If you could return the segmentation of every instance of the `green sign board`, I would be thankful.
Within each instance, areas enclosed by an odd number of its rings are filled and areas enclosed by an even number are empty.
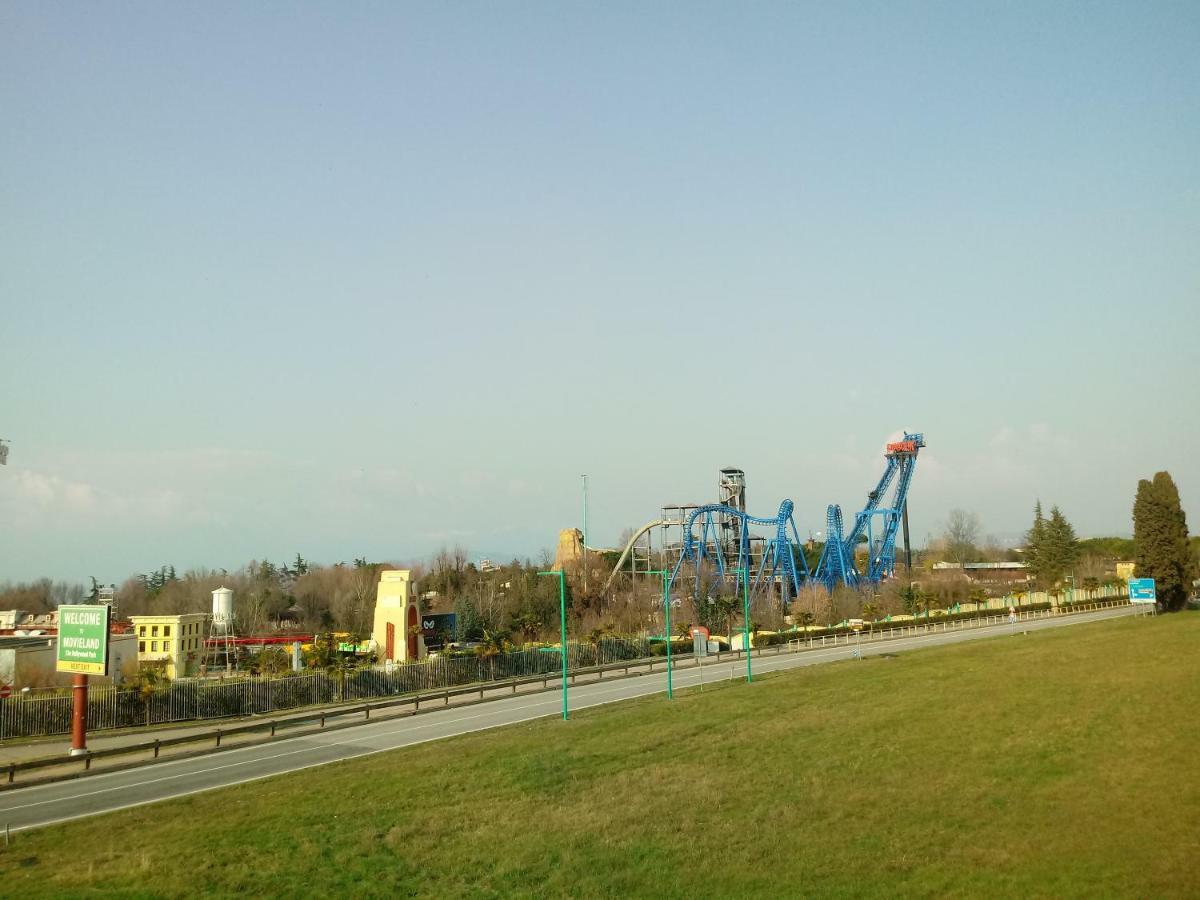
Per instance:
[[[77,674],[106,675],[108,668],[109,622],[111,608],[106,605],[72,605],[58,607],[57,671]]]

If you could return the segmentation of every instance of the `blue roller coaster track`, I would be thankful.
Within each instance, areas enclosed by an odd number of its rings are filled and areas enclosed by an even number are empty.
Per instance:
[[[816,569],[810,575],[794,520],[792,500],[784,499],[775,518],[758,518],[729,505],[711,504],[695,508],[683,524],[682,552],[670,575],[669,592],[687,579],[697,602],[712,592],[740,594],[745,586],[756,594],[779,585],[784,602],[798,594],[802,585],[810,580],[831,589],[840,583],[849,586],[879,582],[894,575],[896,545],[919,452],[925,445],[923,434],[904,432],[903,439],[886,445],[884,472],[846,534],[841,506],[833,504],[826,508],[826,542]],[[774,526],[774,534],[767,541],[761,558],[752,552],[750,526]],[[868,552],[865,569],[860,571],[855,557],[859,544],[865,544]]]
[[[839,583],[853,586],[862,581],[876,583],[895,574],[895,546],[919,452],[926,445],[922,434],[905,432],[903,440],[888,444],[885,453],[886,467],[875,489],[869,493],[866,506],[856,514],[852,530],[843,536],[842,511],[836,504],[828,507],[826,544],[813,577],[830,588]],[[868,564],[865,572],[858,572],[855,561],[855,550],[865,536],[868,552]],[[890,503],[884,503],[888,490],[895,485]],[[876,532],[876,517],[880,519],[878,537]]]
[[[779,582],[793,598],[810,575],[803,554],[793,551],[800,543],[793,517],[793,501],[784,499],[775,518],[759,518],[730,506],[714,504],[698,507],[690,514],[683,528],[684,537],[681,555],[670,576],[668,591],[674,588],[681,577],[692,578],[694,598],[699,602],[708,591],[732,588],[732,592],[740,596],[744,586],[757,593]],[[770,538],[756,567],[751,559],[751,525],[775,527],[774,535]],[[736,524],[736,535],[732,540],[728,535],[727,523]]]

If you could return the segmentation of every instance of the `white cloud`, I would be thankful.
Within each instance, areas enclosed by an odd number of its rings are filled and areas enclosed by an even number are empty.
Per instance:
[[[0,496],[13,503],[18,511],[31,509],[54,510],[62,512],[77,512],[92,509],[96,503],[97,491],[93,485],[31,470],[19,470],[14,473],[14,478],[0,482]]]

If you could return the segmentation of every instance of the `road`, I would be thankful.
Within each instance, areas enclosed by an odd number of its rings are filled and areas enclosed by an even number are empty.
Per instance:
[[[158,764],[0,793],[0,825],[8,825],[14,832],[151,803],[459,735],[561,714],[561,695],[555,692],[512,698],[460,709],[454,708],[327,733],[310,734],[200,757],[162,762]],[[940,646],[1008,634],[1012,627],[1006,624],[820,649],[753,660],[755,675],[850,658],[857,649],[866,656]],[[639,677],[582,684],[570,690],[570,709],[579,710],[666,691],[665,671]],[[707,682],[745,677],[745,662],[723,662],[674,672],[675,688],[699,686],[701,673]],[[1109,610],[1022,622],[1016,629],[1030,632],[1119,617],[1138,612],[1129,606]]]

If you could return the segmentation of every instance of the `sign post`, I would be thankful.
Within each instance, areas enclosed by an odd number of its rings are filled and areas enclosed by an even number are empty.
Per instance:
[[[704,678],[703,674],[704,660],[708,651],[708,639],[710,635],[708,629],[702,626],[695,626],[691,628],[691,634],[693,638],[693,654],[699,671],[701,692],[703,692],[704,684]]]
[[[109,653],[109,633],[111,608],[106,605],[72,605],[58,607],[58,634],[56,656],[56,671],[73,674],[72,689],[72,735],[71,756],[87,753],[86,745],[88,675],[106,675],[108,671]]]
[[[1151,606],[1152,611],[1156,611],[1157,604],[1156,593],[1156,581],[1152,578],[1138,578],[1129,580],[1128,584],[1130,604],[1147,604]]]

